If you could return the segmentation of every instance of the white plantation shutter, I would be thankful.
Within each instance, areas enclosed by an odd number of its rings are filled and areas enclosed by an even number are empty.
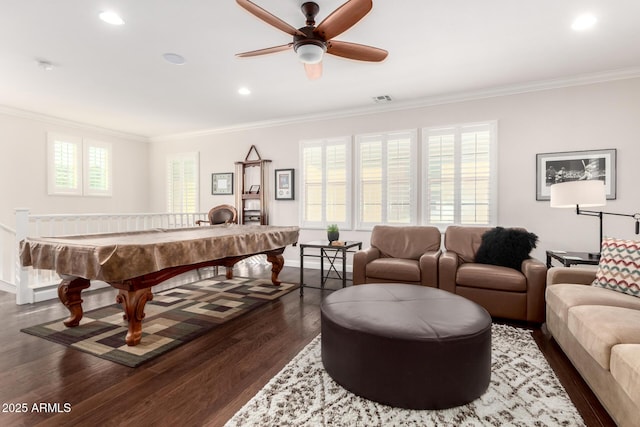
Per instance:
[[[48,154],[48,195],[82,195],[82,183],[81,179],[82,157],[82,138],[48,132],[47,136]]]
[[[303,227],[312,228],[324,228],[329,224],[338,224],[339,228],[350,229],[351,205],[350,195],[351,191],[351,140],[345,137],[301,142],[302,187],[301,198],[302,202],[301,223]]]
[[[325,149],[326,156],[325,167],[325,180],[326,184],[325,195],[325,218],[327,223],[336,223],[340,226],[346,227],[350,221],[348,217],[351,207],[346,204],[350,202],[348,183],[348,175],[351,171],[351,165],[347,163],[347,159],[350,158],[346,144],[339,142],[326,144]]]
[[[199,206],[199,153],[182,153],[169,156],[167,160],[167,211],[177,213],[189,213],[198,212]]]
[[[84,194],[94,196],[109,196],[112,194],[111,175],[111,144],[84,140]]]
[[[425,134],[426,141],[423,147],[423,152],[426,152],[426,161],[422,163],[426,168],[426,180],[423,180],[427,198],[426,215],[426,224],[455,224],[455,209],[456,205],[455,192],[456,171],[454,153],[454,135],[450,133],[431,132],[431,134]]]
[[[356,141],[358,162],[356,170],[359,175],[356,180],[358,191],[358,224],[365,223],[378,223],[382,222],[383,194],[383,176],[382,153],[382,141],[378,140],[366,141],[358,137]]]
[[[395,224],[402,225],[415,224],[417,219],[416,196],[417,171],[416,167],[417,147],[417,135],[415,131],[402,131],[382,134],[356,136],[356,159],[357,229],[370,229],[376,224]]]
[[[302,197],[304,202],[303,207],[303,223],[310,223],[322,224],[324,213],[322,208],[323,204],[323,189],[324,185],[323,178],[323,149],[322,145],[309,145],[303,148],[302,154],[303,158],[302,163],[302,176],[303,186]]]
[[[443,128],[423,128],[423,184],[425,191],[423,207],[423,222],[427,224],[442,225],[456,224],[469,225],[495,225],[497,221],[497,147],[496,122],[461,125]]]
[[[80,150],[77,144],[58,140],[54,142],[54,153],[55,177],[54,182],[56,188],[61,190],[65,189],[73,192],[79,190],[78,173],[80,166],[79,156]]]
[[[469,224],[488,225],[495,223],[495,219],[491,212],[492,193],[491,188],[491,174],[492,170],[491,153],[491,137],[489,129],[478,127],[463,128],[461,136],[461,143],[460,150],[461,154],[460,167],[460,224]]]
[[[48,154],[48,195],[101,196],[112,196],[112,177],[111,148],[110,144],[52,132],[47,132]]]

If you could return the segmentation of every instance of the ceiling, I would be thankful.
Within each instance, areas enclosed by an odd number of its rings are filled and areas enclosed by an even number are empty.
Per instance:
[[[525,1],[503,0],[374,0],[372,12],[336,39],[384,48],[390,55],[381,63],[358,62],[325,55],[322,79],[310,81],[292,51],[250,58],[237,58],[234,54],[288,43],[292,38],[248,13],[232,0],[0,0],[0,105],[146,137],[235,128],[362,111],[375,111],[471,93],[489,93],[495,90],[594,75],[640,75],[640,0],[547,0]],[[257,4],[297,28],[305,25],[299,0],[252,0]],[[577,33],[570,28],[573,18],[584,12],[593,12],[599,20],[592,30]],[[98,20],[99,11],[115,10],[127,24],[115,27]],[[320,6],[317,24],[346,0],[316,0]],[[163,59],[164,53],[178,53],[186,59],[185,65],[172,65]],[[392,102],[377,105],[372,97],[390,95]],[[54,67],[48,72],[38,65],[37,60],[49,61]],[[253,92],[246,97],[237,93],[242,85]]]

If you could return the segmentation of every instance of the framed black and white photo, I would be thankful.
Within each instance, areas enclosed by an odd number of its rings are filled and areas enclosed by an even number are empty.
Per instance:
[[[294,187],[295,183],[294,176],[294,169],[276,169],[275,172],[275,200],[294,200],[295,196]]]
[[[536,154],[536,200],[550,200],[550,189],[551,185],[562,182],[585,180],[600,180],[605,183],[607,199],[616,199],[616,149],[604,149],[602,150],[592,150]]]
[[[260,185],[251,185],[249,191],[250,194],[259,194],[260,192]]]
[[[228,173],[212,173],[212,195],[229,195],[233,194],[233,173],[232,172]]]

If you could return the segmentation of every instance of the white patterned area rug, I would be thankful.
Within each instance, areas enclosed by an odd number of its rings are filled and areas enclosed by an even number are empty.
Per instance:
[[[444,410],[411,410],[391,407],[362,398],[342,388],[324,370],[321,359],[319,335],[308,345],[238,412],[227,422],[227,426],[399,426],[585,426],[584,422],[537,346],[529,331],[505,325],[494,324],[492,328],[492,373],[490,385],[486,393],[467,405]]]

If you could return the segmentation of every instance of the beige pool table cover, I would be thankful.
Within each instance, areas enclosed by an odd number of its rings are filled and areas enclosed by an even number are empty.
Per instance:
[[[42,269],[55,270],[58,274],[108,282],[117,282],[174,267],[188,265],[230,257],[255,254],[286,247],[288,245],[297,243],[300,227],[290,226],[269,226],[224,224],[211,226],[176,229],[156,229],[144,231],[55,237],[29,238],[22,241],[20,254],[22,265]]]

